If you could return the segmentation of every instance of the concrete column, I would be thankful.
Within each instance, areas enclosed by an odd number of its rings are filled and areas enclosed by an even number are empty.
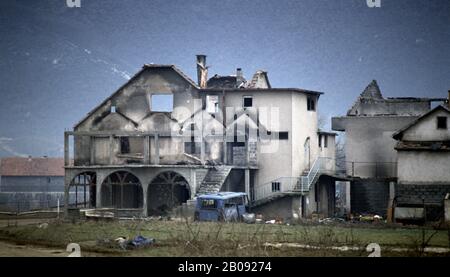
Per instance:
[[[190,199],[194,199],[197,188],[196,177],[196,170],[192,168],[190,170]]]
[[[203,139],[201,138],[200,146],[201,148],[201,152],[200,157],[202,165],[203,164],[205,164],[205,143]]]
[[[228,164],[227,149],[227,142],[225,136],[223,139],[223,161],[225,165]]]
[[[351,182],[345,182],[345,200],[346,198],[345,208],[348,215],[351,213]]]
[[[89,137],[89,143],[90,159],[90,165],[94,165],[95,163],[95,157],[94,146],[95,148],[94,143],[94,137],[90,136],[92,137]]]
[[[71,180],[71,175],[73,174],[68,174],[70,173],[66,171],[64,179],[64,218],[66,218],[68,217],[69,199],[69,187]]]
[[[111,134],[111,136],[109,136],[109,164],[113,164],[114,150],[114,138]]]
[[[64,165],[67,166],[69,165],[70,160],[69,143],[69,137],[68,133],[65,132],[64,135]]]
[[[96,208],[100,208],[102,207],[101,202],[102,197],[101,192],[101,186],[106,176],[105,177],[103,173],[96,172]]]
[[[157,134],[155,134],[155,164],[158,165],[159,165],[160,161],[159,152],[159,135]]]
[[[249,169],[245,169],[245,191],[247,194],[249,198],[250,199],[251,199],[250,190],[250,171]]]
[[[146,217],[148,216],[147,202],[147,198],[148,188],[149,184],[148,183],[146,184],[141,184],[143,191],[143,216]]]
[[[144,164],[149,164],[150,158],[150,153],[149,149],[150,145],[150,141],[149,136],[145,136],[144,139]]]

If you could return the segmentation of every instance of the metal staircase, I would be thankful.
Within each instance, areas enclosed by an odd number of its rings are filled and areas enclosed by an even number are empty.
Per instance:
[[[332,159],[325,157],[317,157],[309,171],[304,171],[301,177],[281,177],[258,186],[254,188],[252,199],[252,206],[257,206],[291,194],[304,194],[308,192],[313,184],[317,181],[320,176],[321,172],[326,171],[326,164]]]

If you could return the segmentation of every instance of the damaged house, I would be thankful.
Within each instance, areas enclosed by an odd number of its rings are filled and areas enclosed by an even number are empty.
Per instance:
[[[448,106],[439,105],[419,118],[395,133],[392,137],[398,141],[395,147],[397,154],[397,183],[395,187],[395,214],[398,219],[408,219],[418,213],[418,217],[425,216],[427,220],[437,220],[444,217],[444,200],[447,194],[450,193],[450,130],[448,125],[450,117],[450,112]]]
[[[335,191],[334,160],[335,133],[318,131],[317,109],[321,92],[292,88],[272,88],[266,71],[257,71],[249,81],[244,78],[242,69],[238,68],[235,75],[207,77],[206,55],[197,55],[197,83],[192,80],[174,65],[147,64],[125,84],[96,107],[70,131],[65,131],[65,197],[75,190],[83,194],[73,206],[87,209],[112,208],[123,216],[147,216],[171,213],[190,205],[198,195],[223,191],[246,192],[251,208],[266,215],[288,218],[294,215],[306,217],[315,212],[333,216]]]
[[[398,142],[403,132],[397,133],[403,128],[422,121],[421,118],[426,114],[437,112],[430,112],[432,102],[445,102],[446,98],[384,98],[375,79],[365,89],[357,99],[353,106],[349,109],[346,116],[332,118],[332,130],[345,132],[345,143],[346,175],[352,178],[350,191],[351,201],[351,212],[360,214],[371,213],[386,216],[388,209],[392,204],[396,194],[402,193],[404,181],[414,179],[420,182],[421,178],[416,179],[411,175],[405,179],[405,175],[413,172],[408,167],[413,164],[420,164],[425,168],[433,167],[440,168],[438,160],[429,159],[420,161],[420,156],[413,152],[406,152],[406,149],[416,144],[411,142],[417,139],[411,137],[411,141],[405,142]],[[423,138],[427,137],[432,140],[438,140],[442,138],[441,133],[437,134],[438,130],[430,128],[429,134],[415,134]],[[434,178],[445,178],[445,172],[437,170],[440,172],[434,172]],[[407,166],[406,157],[416,160]],[[430,178],[427,182],[432,183],[434,179]],[[419,199],[419,194],[412,197]],[[441,107],[438,111],[443,112]],[[435,134],[437,138],[432,138]]]

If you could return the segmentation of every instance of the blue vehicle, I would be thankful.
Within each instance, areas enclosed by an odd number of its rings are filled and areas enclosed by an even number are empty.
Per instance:
[[[197,197],[197,201],[194,219],[200,221],[242,221],[242,215],[246,213],[246,202],[248,202],[247,194],[240,192],[220,192],[218,193],[201,195]]]

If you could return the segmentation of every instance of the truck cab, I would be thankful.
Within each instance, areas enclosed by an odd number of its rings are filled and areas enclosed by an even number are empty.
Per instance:
[[[241,221],[243,216],[246,212],[246,203],[248,203],[247,193],[237,192],[218,192],[220,193],[207,194],[201,195],[197,197],[197,200],[194,218],[197,221]]]

